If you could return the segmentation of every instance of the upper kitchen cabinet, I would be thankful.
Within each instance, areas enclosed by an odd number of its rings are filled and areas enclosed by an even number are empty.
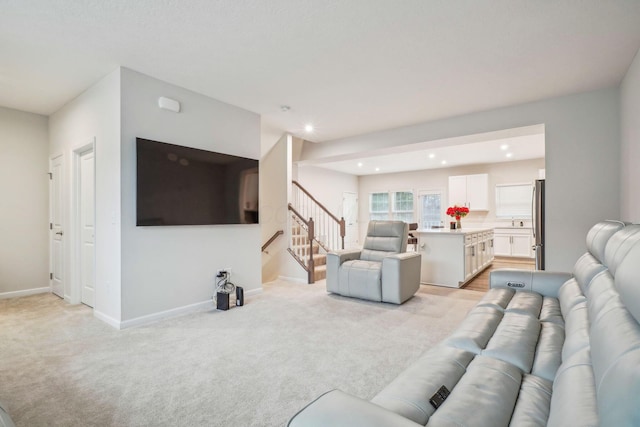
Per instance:
[[[489,203],[488,192],[489,183],[488,174],[476,174],[472,175],[449,176],[449,205],[467,206],[471,211],[485,211],[489,210]]]

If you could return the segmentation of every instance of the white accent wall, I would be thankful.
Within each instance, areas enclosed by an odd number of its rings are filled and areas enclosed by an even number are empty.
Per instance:
[[[329,158],[334,156],[367,152],[379,148],[386,148],[441,139],[539,124],[545,124],[546,185],[546,215],[547,269],[570,271],[577,258],[585,251],[584,239],[589,228],[598,221],[620,217],[620,181],[618,172],[620,164],[620,124],[618,87],[565,96],[545,100],[393,129],[317,144],[306,143],[303,160]]]
[[[261,289],[261,261],[260,257],[261,237],[260,225],[214,225],[190,226],[136,227],[136,163],[135,142],[137,137],[256,159],[260,158],[260,117],[256,114],[164,82],[131,70],[122,68],[121,80],[122,112],[121,144],[122,236],[122,320],[134,324],[134,319],[204,303],[212,299],[216,270],[223,268],[232,270],[231,281],[248,291]],[[182,108],[180,114],[157,108],[160,95],[180,101]]]
[[[0,194],[2,198],[0,202],[0,232],[3,242],[0,246],[0,298],[8,298],[49,290],[48,207],[48,138],[47,133],[48,119],[44,116],[0,107]]]
[[[640,193],[639,189],[640,179],[640,50],[636,55],[620,87],[621,117],[621,166],[620,170],[621,192],[621,219],[640,224]]]
[[[80,299],[72,285],[77,282],[78,278],[73,277],[74,271],[71,267],[71,242],[74,237],[71,225],[71,215],[72,155],[74,150],[95,141],[95,280],[95,300],[94,311],[97,316],[113,325],[117,325],[121,317],[120,270],[121,248],[120,226],[120,70],[116,69],[49,117],[49,157],[63,154],[65,167],[64,186],[65,200],[63,225],[65,244],[64,266],[65,276],[64,297],[77,303]]]

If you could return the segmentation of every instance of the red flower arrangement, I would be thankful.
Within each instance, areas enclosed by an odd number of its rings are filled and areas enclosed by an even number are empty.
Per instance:
[[[448,207],[447,211],[446,212],[447,215],[453,217],[458,221],[469,213],[469,208],[467,207],[460,207],[456,205],[452,206],[454,207]]]

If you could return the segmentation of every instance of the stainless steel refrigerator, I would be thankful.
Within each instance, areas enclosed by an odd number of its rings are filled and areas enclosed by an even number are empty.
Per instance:
[[[533,248],[535,256],[535,264],[536,270],[545,270],[545,179],[534,180],[532,200],[532,219],[533,241]]]

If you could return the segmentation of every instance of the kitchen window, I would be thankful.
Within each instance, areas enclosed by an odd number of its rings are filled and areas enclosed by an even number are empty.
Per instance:
[[[533,188],[531,184],[506,184],[502,185],[496,185],[496,218],[531,218],[532,200],[532,196]]]
[[[440,226],[442,225],[442,191],[436,190],[430,191],[419,191],[419,207],[420,211],[419,218],[419,223],[422,228],[428,228]]]
[[[414,221],[414,193],[411,191],[398,191],[396,192],[382,192],[370,194],[370,220],[398,220],[410,223]]]

